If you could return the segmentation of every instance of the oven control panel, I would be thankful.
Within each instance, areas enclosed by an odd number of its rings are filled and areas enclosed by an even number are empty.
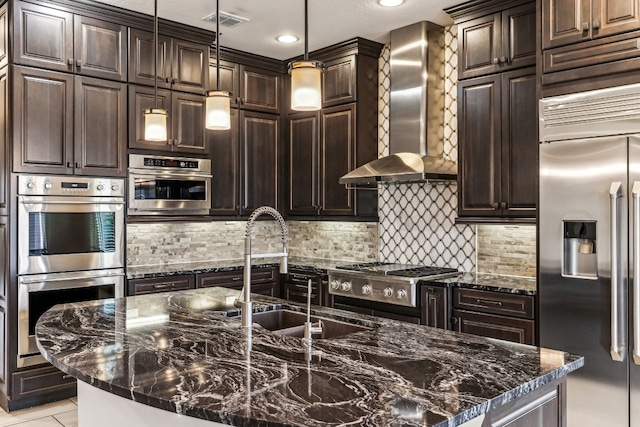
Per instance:
[[[18,194],[23,195],[48,196],[78,196],[101,197],[124,197],[125,188],[124,179],[110,178],[95,178],[87,177],[26,175],[19,175],[18,180]]]
[[[392,279],[382,276],[365,275],[340,271],[341,272],[335,272],[329,271],[329,292],[330,294],[396,305],[415,307],[417,306],[416,290],[416,285],[409,281]]]

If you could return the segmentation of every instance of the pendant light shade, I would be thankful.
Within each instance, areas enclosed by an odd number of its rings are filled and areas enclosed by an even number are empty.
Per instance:
[[[215,130],[226,130],[230,129],[230,105],[231,93],[226,91],[220,90],[220,47],[219,40],[220,36],[219,29],[220,18],[219,5],[219,1],[216,0],[216,77],[216,90],[206,91],[206,114],[205,125],[206,129]]]
[[[323,68],[322,63],[315,61],[296,61],[289,64],[289,71],[291,78],[291,109],[298,111],[310,111],[319,110],[322,104],[321,87],[321,81]]]
[[[206,128],[212,130],[226,130],[230,129],[230,93],[226,91],[218,90],[207,91],[206,98]]]
[[[289,72],[291,76],[291,109],[297,111],[313,111],[321,109],[322,103],[322,73],[324,69],[324,65],[322,62],[308,59],[308,7],[307,0],[305,0],[305,45],[304,60],[300,61],[293,61],[289,63]]]
[[[150,141],[167,141],[167,119],[168,115],[166,110],[157,108],[149,108],[144,110],[144,128],[145,130],[144,139]]]
[[[158,23],[157,0],[154,0],[154,51],[153,55],[154,67],[154,94],[155,108],[148,108],[143,110],[144,118],[144,139],[150,141],[167,141],[167,118],[168,114],[166,110],[158,108],[157,87],[157,62],[158,40]]]

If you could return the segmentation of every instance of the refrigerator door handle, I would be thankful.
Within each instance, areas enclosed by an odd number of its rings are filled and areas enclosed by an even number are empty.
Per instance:
[[[611,228],[610,232],[611,240],[611,341],[610,353],[612,360],[621,362],[624,361],[624,354],[626,350],[624,323],[620,321],[625,304],[624,300],[624,294],[622,287],[620,272],[620,264],[619,215],[618,200],[622,197],[621,182],[612,182],[610,188],[610,202]]]
[[[633,354],[633,360],[636,365],[640,365],[640,280],[637,279],[640,274],[640,181],[635,181],[632,186],[633,208],[633,237],[632,235],[633,243],[633,279],[633,337],[634,341]]]

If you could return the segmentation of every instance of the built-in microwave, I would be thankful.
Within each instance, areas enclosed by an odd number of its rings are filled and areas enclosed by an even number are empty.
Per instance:
[[[131,154],[129,158],[129,168],[128,215],[209,215],[211,203],[211,161],[207,159]]]

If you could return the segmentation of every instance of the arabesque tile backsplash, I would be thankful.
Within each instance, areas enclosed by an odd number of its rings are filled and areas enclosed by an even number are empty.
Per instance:
[[[363,262],[380,260],[385,261],[455,267],[464,271],[535,277],[536,226],[458,225],[454,223],[457,206],[457,184],[452,182],[441,184],[419,183],[385,187],[379,191],[379,223],[319,221],[288,221],[290,253],[294,256]],[[241,259],[244,251],[245,221],[218,221],[186,223],[141,223],[127,225],[127,264],[131,266],[229,259]],[[455,160],[457,156],[457,107],[456,100],[457,82],[456,27],[452,26],[445,29],[445,117],[444,138],[446,155]],[[379,134],[378,149],[380,157],[389,153],[389,50],[388,46],[383,49],[379,63]],[[279,251],[280,234],[273,221],[260,221],[256,223],[253,246],[256,251]]]

